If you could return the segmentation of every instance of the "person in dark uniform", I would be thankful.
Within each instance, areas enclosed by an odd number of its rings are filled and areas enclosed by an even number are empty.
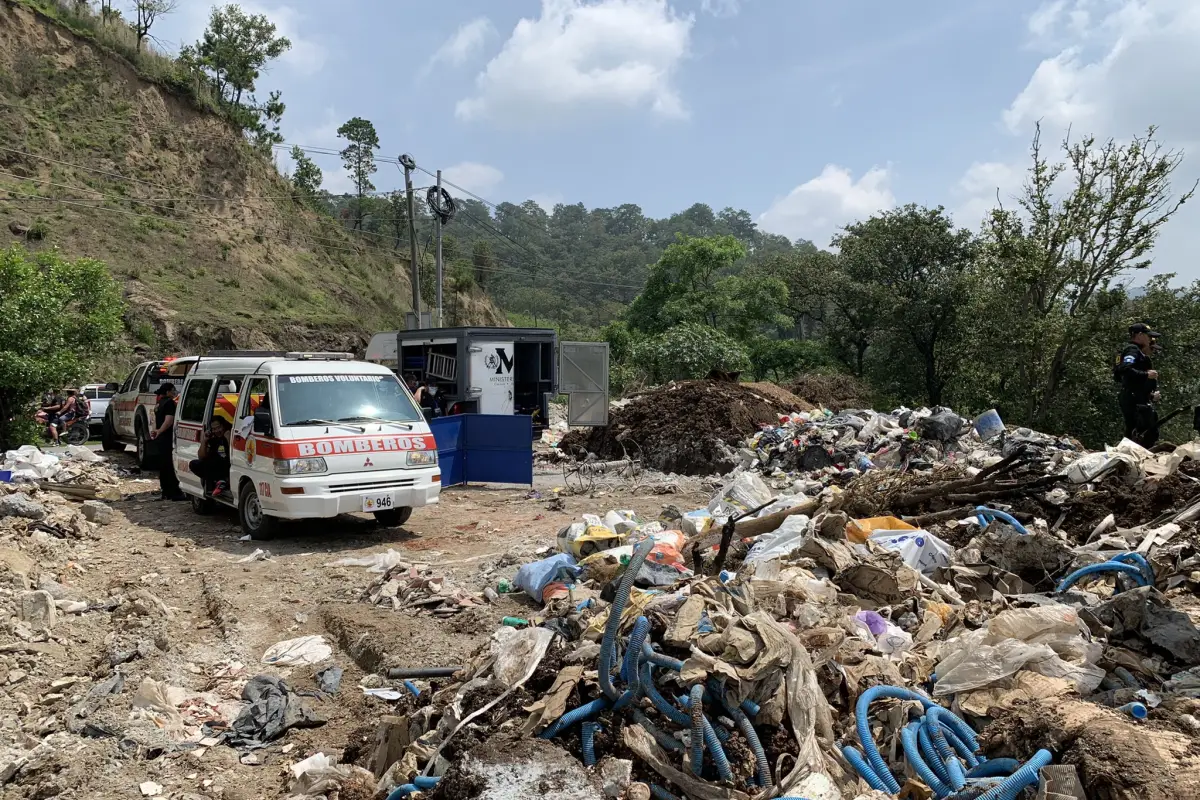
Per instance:
[[[230,428],[222,417],[215,417],[210,422],[209,431],[199,447],[198,458],[189,462],[189,471],[201,478],[204,491],[214,498],[227,493],[231,466],[229,453],[230,441]]]
[[[1125,436],[1143,446],[1152,448],[1157,438],[1157,427],[1153,403],[1158,400],[1158,373],[1153,367],[1151,356],[1154,341],[1161,336],[1146,323],[1136,323],[1129,328],[1130,340],[1123,350],[1116,370],[1121,386],[1118,398],[1124,421]]]
[[[164,383],[156,390],[157,400],[155,411],[155,427],[151,432],[151,438],[154,442],[157,457],[161,497],[165,500],[185,500],[187,496],[182,493],[175,470],[173,458],[173,428],[177,407],[177,389],[173,383]]]

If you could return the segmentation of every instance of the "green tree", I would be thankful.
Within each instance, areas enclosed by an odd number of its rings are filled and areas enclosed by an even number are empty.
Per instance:
[[[876,343],[887,345],[876,361],[879,382],[891,383],[900,396],[934,405],[942,404],[948,383],[956,376],[963,352],[957,342],[967,334],[962,308],[969,298],[969,272],[975,261],[978,246],[974,234],[964,229],[956,230],[942,207],[932,209],[909,205],[848,226],[834,242],[840,248],[839,271],[855,285],[855,293],[868,293],[879,322],[886,326],[888,337]],[[916,384],[922,387],[919,394],[911,390]]]
[[[312,159],[308,157],[300,147],[294,145],[289,153],[296,166],[290,179],[300,200],[311,205],[319,195],[323,177],[321,170]]]
[[[629,320],[633,328],[648,333],[661,333],[681,323],[699,323],[724,331],[738,339],[745,339],[762,326],[785,325],[791,322],[781,309],[787,300],[787,288],[783,281],[767,274],[743,275],[731,274],[736,263],[745,257],[746,249],[734,236],[727,235],[702,238],[682,237],[664,251],[658,262],[651,267],[645,288],[630,307]]]
[[[744,348],[735,340],[703,324],[682,323],[665,332],[634,341],[630,361],[654,383],[680,379],[695,379],[704,377],[712,371],[738,372],[749,368],[750,360]]]
[[[82,380],[97,359],[109,351],[122,330],[123,303],[120,289],[103,263],[85,257],[71,262],[52,249],[31,255],[17,245],[0,251],[0,450],[23,443],[16,440],[21,423],[31,417],[35,400],[45,391]]]
[[[485,240],[478,240],[472,246],[472,266],[474,270],[476,283],[482,287],[488,287],[494,277],[491,273],[494,268],[494,255],[490,243]]]
[[[136,37],[136,50],[141,52],[143,40],[149,36],[151,28],[159,18],[177,9],[177,0],[134,0],[134,20],[129,24]]]
[[[375,188],[369,177],[377,171],[374,154],[380,145],[378,135],[372,123],[360,117],[354,117],[342,125],[337,132],[338,137],[346,139],[348,144],[340,153],[345,167],[354,183],[356,199],[354,215],[354,229],[361,229],[363,217],[363,198]]]
[[[235,4],[212,8],[208,27],[192,51],[202,67],[211,74],[218,96],[223,104],[233,106],[241,104],[243,96],[254,93],[255,84],[264,66],[291,48],[291,41],[285,37],[276,35],[276,26],[261,14],[249,15]]]
[[[1031,166],[1019,204],[1023,214],[997,208],[985,227],[985,250],[978,282],[976,314],[984,323],[972,361],[992,364],[995,376],[987,387],[998,398],[1014,421],[1048,430],[1069,430],[1102,387],[1111,395],[1111,382],[1105,383],[1112,355],[1106,351],[1119,346],[1121,324],[1127,311],[1125,294],[1119,284],[1131,274],[1150,266],[1150,253],[1163,226],[1194,193],[1195,184],[1180,195],[1173,194],[1171,179],[1182,160],[1182,153],[1164,148],[1151,127],[1146,135],[1123,143],[1111,140],[1102,144],[1092,137],[1062,143],[1063,160],[1054,162],[1044,154],[1038,130],[1031,146]]]

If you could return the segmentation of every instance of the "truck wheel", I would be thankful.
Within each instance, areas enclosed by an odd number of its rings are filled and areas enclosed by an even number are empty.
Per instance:
[[[240,494],[238,506],[240,523],[244,533],[250,536],[252,540],[264,540],[272,538],[277,532],[279,521],[275,518],[266,515],[263,511],[256,491],[251,484],[247,484]]]
[[[374,517],[382,526],[389,527],[397,527],[406,523],[414,510],[410,507],[401,507],[382,511],[374,512]]]
[[[140,469],[146,470],[155,469],[156,467],[151,451],[150,441],[145,424],[138,423],[136,427],[136,442],[137,462]]]
[[[110,417],[106,415],[102,422],[101,431],[101,435],[102,449],[107,452],[122,452],[126,449],[125,445],[118,440],[113,429]]]
[[[211,515],[215,509],[215,502],[210,498],[200,497],[188,494],[192,509],[197,514],[203,516]]]

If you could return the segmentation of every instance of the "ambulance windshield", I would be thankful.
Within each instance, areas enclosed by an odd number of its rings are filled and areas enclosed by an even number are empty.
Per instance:
[[[278,418],[283,426],[321,424],[313,421],[336,422],[413,422],[423,420],[423,416],[397,378],[391,375],[286,375],[277,377]]]

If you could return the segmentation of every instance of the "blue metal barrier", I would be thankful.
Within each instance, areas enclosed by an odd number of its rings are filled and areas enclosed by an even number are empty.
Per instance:
[[[441,485],[445,487],[468,483],[503,483],[532,485],[533,478],[532,419],[525,415],[493,415],[467,414],[433,419],[430,426],[436,440],[441,470]]]

